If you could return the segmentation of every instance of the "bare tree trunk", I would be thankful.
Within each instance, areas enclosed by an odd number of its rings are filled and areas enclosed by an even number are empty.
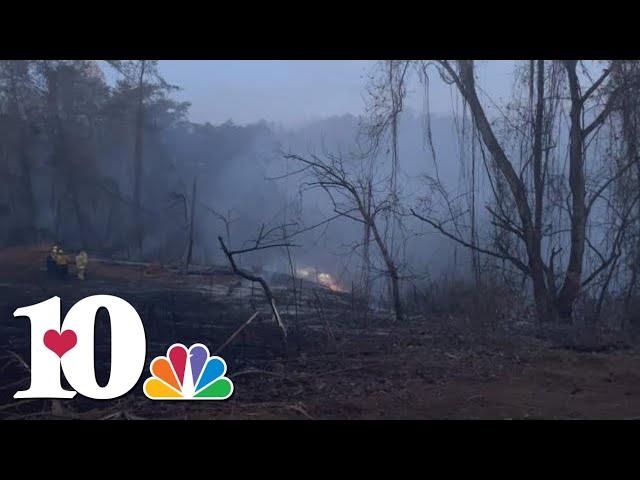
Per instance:
[[[479,132],[483,140],[493,157],[499,170],[506,181],[514,198],[522,226],[523,235],[527,251],[530,274],[533,283],[534,297],[538,319],[543,320],[549,319],[552,304],[545,281],[545,273],[544,264],[541,257],[540,234],[536,230],[526,195],[526,188],[499,143],[487,118],[476,93],[473,61],[459,61],[460,71],[460,77],[456,77],[459,83],[459,88],[469,105]]]
[[[193,182],[191,198],[191,209],[190,214],[189,233],[188,246],[186,258],[185,263],[185,271],[187,271],[192,259],[194,236],[195,212],[196,199],[197,191],[197,178],[194,178]]]
[[[388,254],[394,267],[396,263],[396,235],[399,228],[399,221],[397,209],[398,203],[398,184],[397,184],[399,168],[399,116],[403,109],[404,89],[404,81],[408,66],[408,62],[397,62],[392,60],[388,62],[389,74],[389,82],[391,106],[391,172],[389,190],[389,194],[391,198],[391,207],[389,212],[390,222],[390,233],[388,245]],[[390,270],[390,282],[389,287],[397,318],[402,318],[398,314],[399,298],[397,272],[395,274],[396,280]]]
[[[596,307],[595,318],[596,322],[600,319],[603,305],[607,295],[611,281],[615,272],[617,268],[618,263],[619,255],[617,255],[610,268],[609,268],[603,284],[600,290]]]
[[[371,297],[371,260],[370,255],[371,227],[370,222],[364,222],[363,227],[364,232],[363,239],[363,250],[362,281],[363,289],[362,296],[364,300],[364,317],[365,325],[368,320]],[[365,193],[365,208],[367,212],[367,218],[369,218],[371,214],[372,200],[372,187],[370,179],[367,184],[367,190]]]
[[[136,224],[135,227],[136,240],[139,251],[142,252],[143,233],[143,221],[141,205],[142,174],[143,170],[143,153],[144,131],[144,79],[146,64],[146,60],[141,60],[138,82],[138,92],[135,125],[134,164],[134,204],[135,212],[134,216]]]
[[[635,291],[638,279],[638,271],[639,269],[637,265],[633,265],[631,272],[631,278],[627,290],[625,297],[624,308],[625,315],[628,315],[630,312],[631,300]]]
[[[543,202],[544,184],[542,164],[543,158],[543,148],[542,144],[543,130],[544,106],[544,60],[537,60],[537,98],[535,114],[534,129],[533,162],[534,185],[535,199],[535,222],[537,238],[536,241],[540,243],[540,233],[542,226]]]
[[[299,310],[299,294],[297,281],[296,274],[296,269],[294,259],[291,253],[291,248],[288,246],[285,247],[286,250],[292,284],[292,288],[294,307],[294,329],[298,330]],[[286,227],[283,226],[283,238],[287,238]]]
[[[545,276],[550,282],[554,281],[552,273],[545,275],[542,257],[543,202],[544,194],[543,149],[542,141],[543,137],[544,103],[544,71],[545,65],[544,60],[538,60],[536,67],[537,73],[535,77],[536,91],[536,101],[533,138],[533,166],[534,188],[534,221],[531,250],[533,251],[534,262],[531,268],[534,273],[534,294],[539,320],[555,320],[555,314],[552,303],[552,292],[554,288],[553,284],[545,284]]]
[[[626,151],[626,158],[629,162],[638,158],[638,129],[637,120],[638,116],[637,97],[638,88],[631,90],[630,94],[624,96],[622,104],[622,130]],[[626,288],[624,304],[624,312],[623,323],[630,313],[631,301],[637,285],[640,268],[640,230],[637,229],[640,225],[640,207],[638,207],[635,214],[636,230],[631,237],[632,244],[628,246],[630,261],[630,275],[629,282]],[[619,182],[624,190],[632,189],[640,187],[640,162],[636,164],[635,178],[633,175],[630,182],[625,182],[623,177],[620,178]]]
[[[571,233],[571,246],[568,265],[563,285],[556,301],[556,307],[561,319],[569,319],[572,313],[573,303],[580,293],[584,252],[587,214],[584,171],[584,139],[582,127],[583,100],[580,90],[576,69],[577,62],[572,60],[563,62],[568,75],[571,97],[570,126],[569,181],[572,194]]]
[[[400,292],[398,271],[394,261],[387,248],[383,239],[379,233],[378,229],[374,221],[370,221],[370,227],[384,260],[391,282],[391,289],[392,297],[396,319],[398,321],[404,320],[404,315]]]
[[[470,220],[471,224],[470,241],[471,244],[477,247],[478,245],[477,220],[476,215],[476,135],[475,129],[472,127],[471,143],[471,191]],[[479,253],[474,249],[471,250],[472,262],[472,267],[476,288],[480,288],[481,284],[481,273]]]

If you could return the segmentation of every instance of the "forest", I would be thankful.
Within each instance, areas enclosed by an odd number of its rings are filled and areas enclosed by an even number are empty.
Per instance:
[[[363,110],[286,126],[273,121],[200,123],[191,120],[192,104],[162,75],[162,61],[154,60],[0,60],[0,313],[0,366],[6,363],[0,385],[0,418],[149,418],[155,416],[213,418],[640,418],[638,333],[640,326],[640,62],[629,60],[513,60],[507,92],[494,96],[486,60],[386,60],[373,63],[362,83]],[[27,381],[28,350],[13,310],[58,294],[67,307],[83,296],[100,292],[127,296],[151,327],[152,351],[161,351],[174,337],[218,345],[238,376],[232,414],[223,405],[187,407],[150,406],[134,395],[106,410],[91,403],[69,406],[53,401],[44,405],[13,401],[10,389]],[[44,262],[53,245],[64,249],[74,271],[76,254],[87,252],[86,277],[51,278]],[[448,113],[433,112],[434,92],[447,91]],[[108,365],[109,345],[96,347]]]

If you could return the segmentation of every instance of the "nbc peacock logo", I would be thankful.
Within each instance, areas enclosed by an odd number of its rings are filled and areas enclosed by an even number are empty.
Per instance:
[[[226,362],[220,356],[211,356],[207,347],[201,344],[195,344],[187,349],[184,345],[176,343],[169,348],[166,356],[158,356],[150,364],[151,377],[146,380],[143,386],[143,390],[146,396],[153,400],[225,400],[232,395],[234,388],[232,381],[224,376],[227,370]]]

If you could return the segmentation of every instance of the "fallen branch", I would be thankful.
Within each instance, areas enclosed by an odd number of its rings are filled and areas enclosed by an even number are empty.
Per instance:
[[[215,350],[214,355],[218,354],[238,336],[253,320],[258,316],[259,312],[255,312],[252,316],[235,331],[226,341]]]
[[[34,398],[30,399],[21,399],[20,401],[0,406],[0,410],[5,410],[9,409],[29,403],[38,401],[42,401],[44,399],[38,398]]]
[[[286,407],[286,408],[297,412],[302,414],[304,416],[310,420],[315,420],[303,407],[301,404],[293,404],[295,405],[290,405]]]
[[[221,236],[217,236],[222,249],[228,259],[233,272],[237,275],[252,282],[256,282],[260,284],[266,296],[275,319],[282,332],[283,340],[286,346],[286,339],[287,335],[285,326],[276,307],[275,300],[271,290],[268,284],[261,276],[253,275],[237,267],[234,257],[234,255],[240,253],[229,251]],[[263,247],[256,247],[253,249],[249,249],[241,251],[243,254]]]
[[[252,369],[245,370],[229,375],[230,378],[234,378],[250,374],[257,374],[273,376],[280,378],[286,378],[286,376],[282,374],[265,370],[257,369],[252,368]]]
[[[4,390],[8,389],[13,388],[22,384],[26,382],[28,380],[25,378],[8,384],[2,385],[0,386],[0,390]]]
[[[29,365],[16,353],[12,351],[8,351],[9,354],[16,360],[18,364],[22,365],[26,371],[30,373],[31,371]]]

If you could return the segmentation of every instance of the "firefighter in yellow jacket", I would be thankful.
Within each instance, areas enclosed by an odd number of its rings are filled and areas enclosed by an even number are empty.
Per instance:
[[[59,248],[57,254],[55,258],[58,275],[63,278],[67,276],[69,267],[69,261],[68,257],[64,252],[62,248]]]
[[[76,265],[77,278],[81,280],[85,280],[85,272],[88,262],[88,254],[84,251],[82,251],[75,257]]]

